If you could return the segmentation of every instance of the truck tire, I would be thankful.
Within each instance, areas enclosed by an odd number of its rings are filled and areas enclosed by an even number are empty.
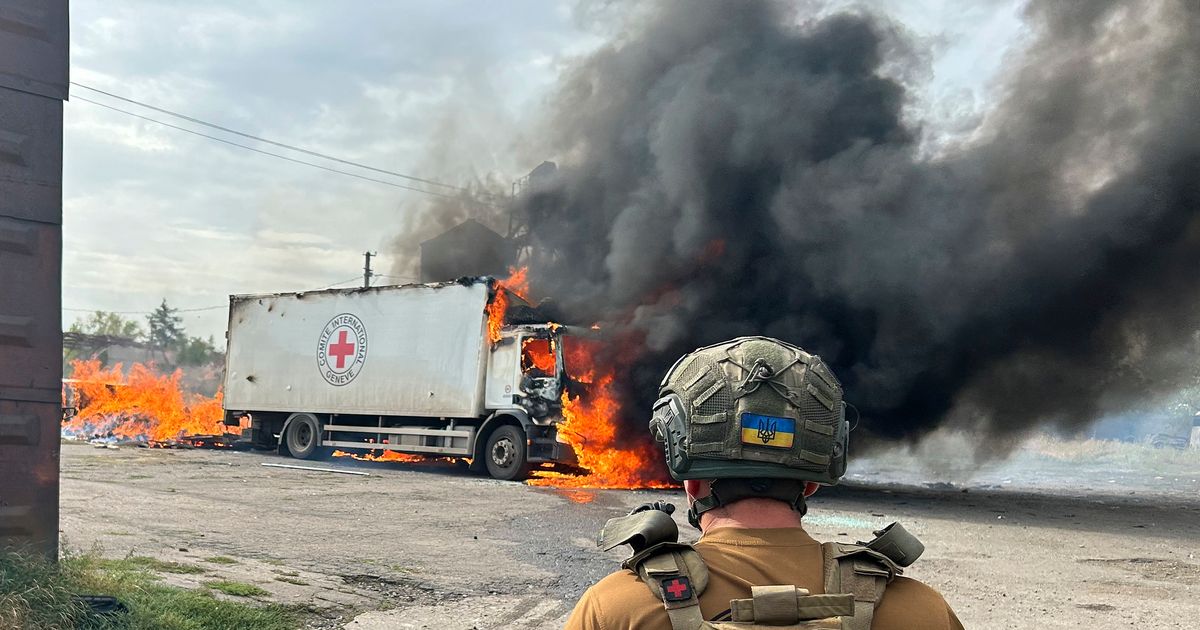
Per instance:
[[[489,436],[484,453],[485,464],[490,475],[496,479],[510,481],[524,480],[528,475],[530,468],[527,458],[527,446],[524,432],[518,427],[510,425],[504,425],[495,429]]]
[[[294,414],[288,421],[283,438],[287,449],[294,458],[301,459],[320,459],[323,451],[319,445],[320,441],[320,423],[312,414]]]

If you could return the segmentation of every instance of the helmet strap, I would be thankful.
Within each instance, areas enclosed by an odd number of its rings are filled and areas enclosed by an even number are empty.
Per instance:
[[[806,481],[791,479],[780,479],[758,478],[751,479],[733,478],[714,479],[710,484],[711,491],[708,496],[696,499],[689,506],[688,516],[689,524],[700,530],[700,516],[713,509],[727,505],[739,500],[750,498],[767,498],[786,502],[803,517],[807,513],[807,507],[804,493]]]

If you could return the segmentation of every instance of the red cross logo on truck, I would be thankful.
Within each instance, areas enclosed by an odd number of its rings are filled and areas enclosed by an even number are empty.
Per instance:
[[[328,355],[336,360],[336,369],[340,370],[345,368],[345,359],[354,354],[355,346],[353,342],[348,341],[349,332],[344,329],[338,331],[338,341],[329,345],[328,351]]]
[[[317,351],[317,361],[320,372],[325,381],[334,386],[344,386],[353,381],[361,371],[367,355],[367,334],[365,325],[360,318],[350,313],[342,313],[334,317],[324,326],[319,337]]]

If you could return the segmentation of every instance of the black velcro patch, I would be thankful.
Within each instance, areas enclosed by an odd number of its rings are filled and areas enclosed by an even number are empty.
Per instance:
[[[663,579],[660,584],[663,595],[665,601],[670,602],[684,601],[693,598],[693,593],[689,578],[684,576]]]

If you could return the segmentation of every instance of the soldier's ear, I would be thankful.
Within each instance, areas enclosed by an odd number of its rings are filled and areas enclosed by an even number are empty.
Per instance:
[[[809,497],[816,493],[820,489],[820,484],[813,482],[806,482],[804,490],[804,497]]]

